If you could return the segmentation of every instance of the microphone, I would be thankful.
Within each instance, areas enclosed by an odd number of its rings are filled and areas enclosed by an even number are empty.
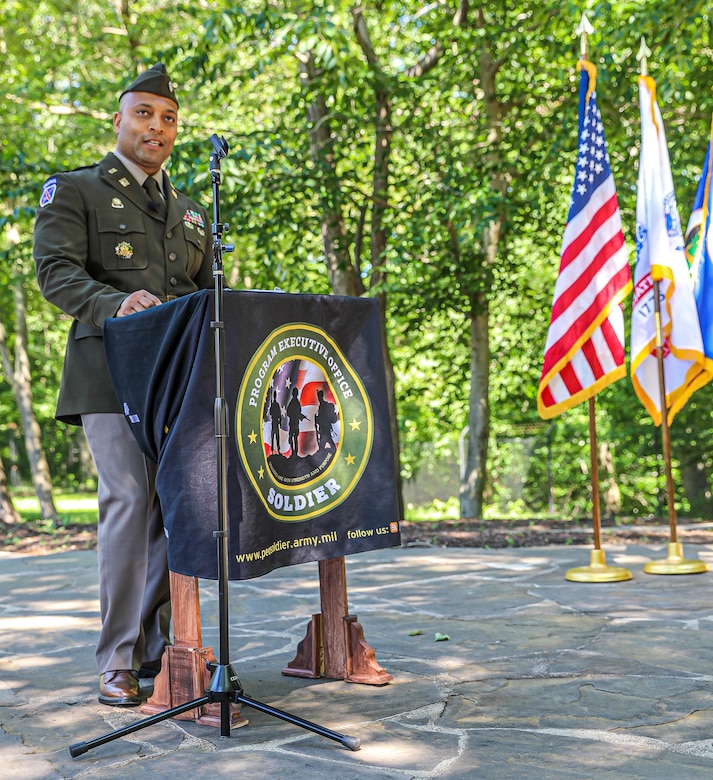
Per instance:
[[[209,139],[215,152],[209,156],[209,167],[210,171],[218,171],[220,168],[220,160],[226,157],[229,151],[229,147],[224,137],[213,134]]]

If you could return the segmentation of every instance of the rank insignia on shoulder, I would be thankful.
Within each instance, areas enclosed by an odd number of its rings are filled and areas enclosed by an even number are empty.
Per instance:
[[[113,174],[119,171],[118,170],[118,169],[114,167],[108,170],[109,175],[110,174]]]
[[[123,203],[118,197],[113,197],[112,200],[111,204],[112,208],[121,209],[125,208],[125,207]]]
[[[51,177],[44,184],[39,203],[39,207],[43,207],[52,204],[57,188],[57,177]]]
[[[119,179],[119,183],[124,187],[128,187],[131,184],[129,180],[124,177],[124,178]]]

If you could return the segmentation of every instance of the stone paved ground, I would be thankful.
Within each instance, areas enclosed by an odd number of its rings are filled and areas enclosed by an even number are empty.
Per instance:
[[[605,545],[607,562],[631,570],[631,581],[598,584],[569,582],[566,570],[589,563],[590,547],[569,545],[516,549],[448,548],[397,548],[347,557],[350,611],[357,614],[380,663],[395,677],[391,684],[378,688],[328,680],[303,680],[281,675],[319,602],[316,565],[295,566],[230,586],[230,641],[233,663],[247,695],[362,740],[358,753],[250,708],[242,708],[250,723],[223,740],[217,728],[168,720],[71,758],[68,745],[94,738],[142,717],[136,710],[119,710],[98,705],[92,653],[99,628],[95,551],[78,550],[48,555],[0,554],[0,776],[15,780],[108,779],[207,777],[326,778],[333,780],[372,778],[534,778],[678,779],[709,778],[713,772],[713,575],[644,575],[643,564],[666,557],[665,543]],[[217,647],[216,582],[201,582],[204,643]],[[713,564],[713,544],[685,545],[686,556]]]

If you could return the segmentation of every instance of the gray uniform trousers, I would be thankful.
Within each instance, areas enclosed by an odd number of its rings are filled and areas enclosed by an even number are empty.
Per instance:
[[[102,626],[96,652],[98,673],[116,670],[138,670],[142,663],[159,660],[169,639],[170,619],[170,595],[167,562],[167,543],[155,486],[156,465],[141,452],[123,414],[82,414],[82,424],[99,476],[98,492],[99,510],[98,538],[100,606]]]

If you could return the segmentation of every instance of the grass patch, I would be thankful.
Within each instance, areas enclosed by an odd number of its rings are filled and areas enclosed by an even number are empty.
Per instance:
[[[437,499],[427,503],[415,505],[416,504],[408,504],[405,508],[405,520],[411,522],[434,522],[460,519],[460,506],[458,498],[453,497],[445,501]]]
[[[97,494],[54,494],[54,500],[58,515],[58,525],[92,524],[97,522],[98,514]],[[13,496],[13,502],[23,520],[37,523],[42,521],[40,510],[39,501],[36,496],[21,495],[23,496]]]

